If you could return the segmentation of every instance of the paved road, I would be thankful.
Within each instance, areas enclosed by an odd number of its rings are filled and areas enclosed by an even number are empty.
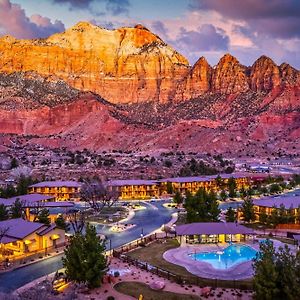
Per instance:
[[[171,214],[175,211],[162,206],[163,202],[161,201],[156,203],[146,204],[148,209],[137,211],[134,217],[126,223],[133,223],[138,225],[127,231],[122,233],[111,233],[105,227],[98,225],[97,231],[106,235],[111,240],[113,248],[139,238],[142,232],[146,235],[160,227],[162,224],[167,223],[171,218]],[[38,278],[54,272],[63,266],[61,261],[62,255],[59,255],[46,260],[5,273],[0,274],[0,291],[7,292],[14,290]]]

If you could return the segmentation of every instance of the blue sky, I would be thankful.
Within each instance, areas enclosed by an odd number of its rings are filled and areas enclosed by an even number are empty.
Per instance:
[[[132,26],[137,23],[142,23],[181,53],[187,57],[192,65],[200,56],[205,56],[212,65],[216,64],[222,55],[229,52],[235,56],[245,65],[252,65],[257,58],[264,54],[270,57],[278,64],[287,62],[299,69],[300,65],[300,0],[171,0],[31,0],[0,0],[0,35],[9,34],[19,38],[29,38],[46,37],[54,33],[63,31],[80,21],[89,21],[100,26],[112,29],[122,26]]]

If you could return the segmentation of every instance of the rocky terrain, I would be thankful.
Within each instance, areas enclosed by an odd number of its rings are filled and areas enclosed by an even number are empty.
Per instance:
[[[71,149],[89,148],[94,150],[115,149],[145,151],[186,150],[222,152],[233,156],[255,154],[263,155],[283,151],[293,155],[299,153],[300,127],[300,73],[285,62],[278,67],[270,58],[263,56],[256,60],[252,66],[244,66],[234,57],[229,54],[224,55],[215,67],[210,66],[203,56],[191,67],[185,58],[163,42],[160,38],[141,25],[130,28],[122,28],[115,30],[108,30],[82,22],[62,33],[42,40],[18,40],[7,36],[0,39],[0,139],[4,143],[10,134],[28,137],[25,143],[38,143],[53,147],[67,147]]]

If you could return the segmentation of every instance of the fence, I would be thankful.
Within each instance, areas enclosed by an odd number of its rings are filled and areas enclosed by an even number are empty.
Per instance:
[[[156,234],[152,234],[152,235],[145,237],[123,246],[113,250],[113,256],[118,258],[127,263],[172,281],[181,284],[185,284],[201,286],[210,286],[216,288],[218,287],[223,288],[236,288],[244,290],[253,290],[253,285],[252,280],[231,280],[209,279],[203,278],[193,275],[188,276],[184,276],[176,274],[164,269],[150,264],[145,261],[141,261],[133,258],[125,254],[125,253],[133,250],[141,246],[145,246],[150,243],[154,241],[165,239],[173,239],[175,235],[170,235],[160,236]]]

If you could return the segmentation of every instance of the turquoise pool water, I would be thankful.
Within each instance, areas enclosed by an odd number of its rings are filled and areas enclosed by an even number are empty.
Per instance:
[[[215,252],[205,252],[190,254],[191,258],[197,261],[202,261],[211,264],[214,269],[220,269],[224,270],[232,267],[233,266],[243,262],[250,261],[256,256],[257,251],[251,247],[244,245],[233,244],[221,251]]]

